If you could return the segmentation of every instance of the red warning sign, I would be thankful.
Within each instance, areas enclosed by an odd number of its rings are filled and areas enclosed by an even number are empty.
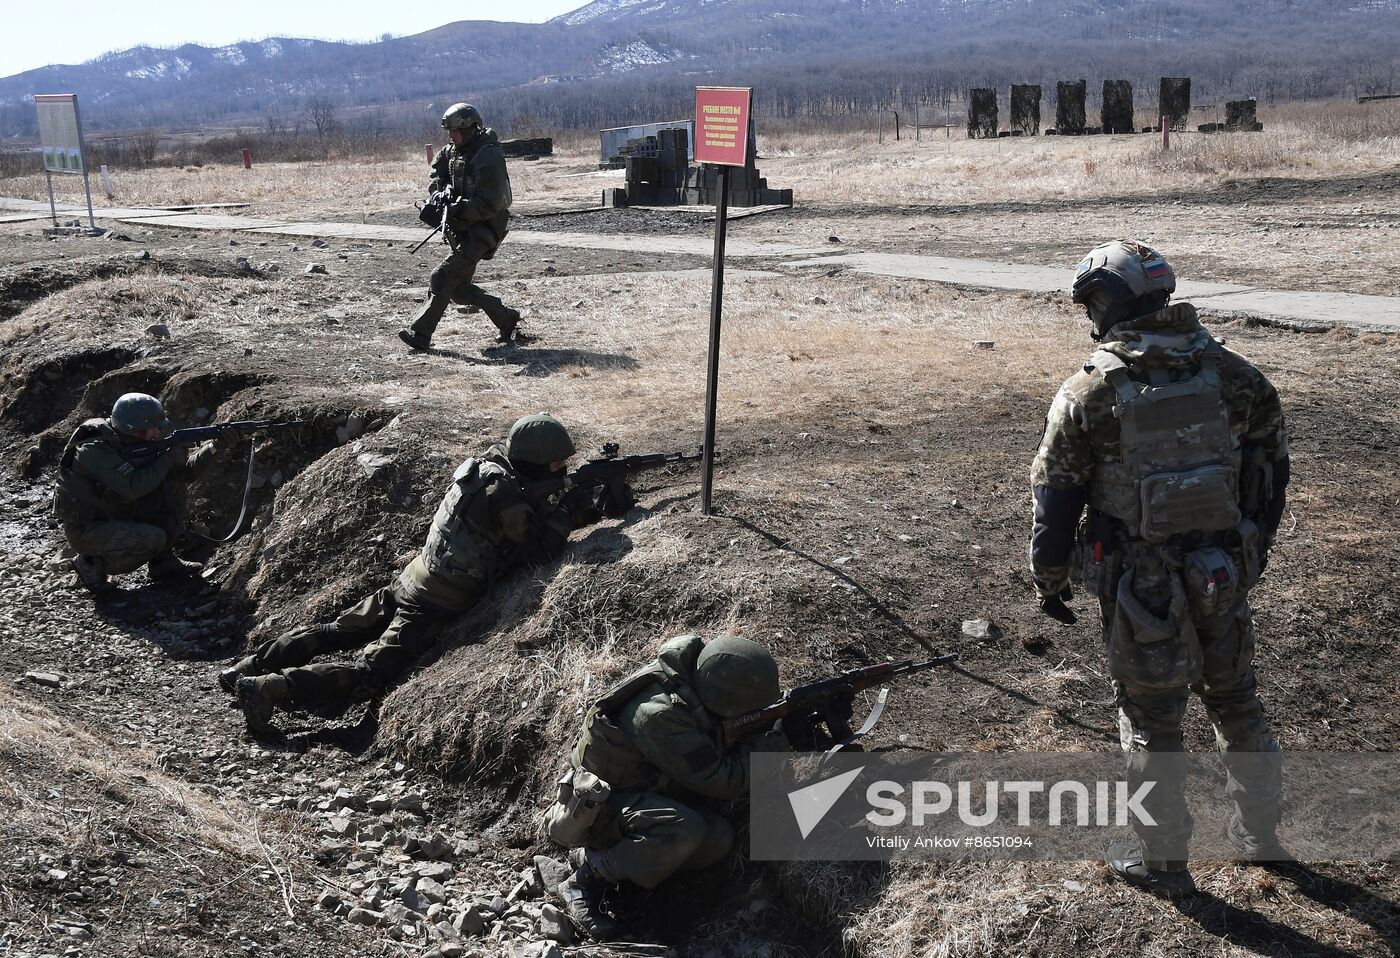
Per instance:
[[[742,167],[747,165],[751,88],[711,87],[696,87],[696,114],[694,158],[696,162]]]

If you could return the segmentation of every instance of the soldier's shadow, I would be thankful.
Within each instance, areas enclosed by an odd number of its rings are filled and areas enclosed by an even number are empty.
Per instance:
[[[1358,953],[1318,941],[1303,932],[1249,910],[1242,909],[1207,892],[1198,892],[1195,896],[1176,903],[1177,909],[1207,932],[1226,942],[1259,954],[1283,958],[1298,955],[1318,956],[1322,958],[1342,958]],[[1400,952],[1400,911],[1396,905],[1351,882],[1319,874],[1305,863],[1268,863],[1260,866],[1280,876],[1292,880],[1297,891],[1313,901],[1341,915],[1347,915],[1370,926],[1393,953]]]
[[[522,347],[512,343],[488,348],[482,351],[484,355],[474,355],[450,349],[433,348],[432,353],[471,365],[484,366],[511,366],[518,367],[514,375],[533,377],[546,377],[571,370],[586,369],[634,370],[640,367],[636,359],[624,354],[572,348],[546,348]]]

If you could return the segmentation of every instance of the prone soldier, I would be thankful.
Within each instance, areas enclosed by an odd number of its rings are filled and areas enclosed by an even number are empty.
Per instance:
[[[1279,749],[1258,698],[1253,659],[1255,636],[1247,594],[1263,573],[1283,513],[1289,474],[1288,445],[1278,393],[1261,371],[1208,334],[1190,303],[1167,304],[1176,284],[1174,270],[1156,250],[1136,242],[1112,242],[1093,249],[1078,266],[1072,299],[1085,307],[1099,348],[1081,370],[1064,383],[1053,402],[1032,471],[1035,510],[1029,561],[1041,610],[1067,625],[1077,620],[1069,607],[1071,566],[1081,567],[1084,590],[1098,599],[1131,786],[1158,781],[1146,805],[1157,826],[1138,826],[1139,845],[1113,848],[1109,864],[1127,882],[1172,897],[1195,889],[1185,860],[1193,823],[1185,804],[1181,772],[1182,722],[1191,691],[1202,698],[1228,773],[1226,792],[1236,805],[1227,833],[1246,860],[1284,857],[1275,835],[1280,816],[1281,769]]]
[[[399,331],[399,338],[414,350],[426,350],[450,302],[474,306],[484,312],[495,326],[501,343],[510,341],[520,320],[520,313],[473,283],[479,261],[491,259],[508,231],[509,208],[513,200],[506,164],[495,131],[485,127],[477,108],[467,103],[456,103],[443,114],[442,123],[452,143],[440,150],[433,162],[430,183],[430,201],[425,210],[437,218],[451,251],[430,276],[429,298],[414,317],[410,327]]]
[[[531,483],[547,483],[561,476],[576,447],[563,423],[548,414],[523,417],[512,426],[504,442],[461,464],[435,515],[422,551],[391,582],[330,622],[301,627],[270,640],[220,674],[220,685],[235,694],[253,734],[267,734],[274,709],[303,709],[345,704],[375,698],[426,654],[449,621],[479,603],[493,583],[516,567],[547,561],[562,552],[571,531],[597,521],[609,505],[592,486],[573,486],[556,502],[530,493]],[[360,650],[352,664],[311,663],[317,655]]]

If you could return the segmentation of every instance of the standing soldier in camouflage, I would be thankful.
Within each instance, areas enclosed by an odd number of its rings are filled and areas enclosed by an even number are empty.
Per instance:
[[[576,870],[556,889],[578,929],[595,940],[611,940],[620,930],[604,908],[603,898],[610,885],[625,880],[650,890],[676,873],[704,868],[725,858],[734,843],[734,827],[709,805],[747,798],[750,754],[754,751],[789,751],[788,737],[779,729],[765,732],[737,746],[726,745],[722,722],[771,705],[780,697],[778,668],[770,653],[756,642],[726,634],[706,643],[693,634],[666,641],[655,662],[630,676],[592,705],[586,714],[555,804],[545,813],[546,828],[553,839],[572,848]]]
[[[503,445],[490,447],[483,456],[466,460],[460,467],[432,522],[424,547],[393,582],[339,615],[333,622],[302,627],[265,642],[251,654],[219,674],[223,688],[236,694],[253,734],[266,734],[275,707],[291,710],[350,704],[380,695],[428,652],[447,623],[479,602],[495,582],[519,566],[549,561],[563,550],[571,531],[597,521],[607,503],[598,503],[596,490],[586,486],[571,487],[554,506],[530,493],[530,483],[559,477],[576,449],[565,427],[551,415],[522,417],[512,427]],[[361,650],[352,664],[310,663],[316,655]]]
[[[55,516],[76,556],[70,561],[81,583],[94,593],[113,589],[107,577],[127,573],[147,564],[152,582],[198,581],[202,565],[178,559],[173,550],[183,526],[186,484],[205,470],[212,459],[214,442],[206,443],[193,453],[184,443],[156,454],[136,455],[131,451],[134,444],[154,442],[168,435],[172,424],[155,396],[130,392],[117,399],[109,418],[88,419],[77,428],[62,453],[54,501]]]
[[[1228,773],[1227,793],[1236,805],[1227,832],[1246,860],[1267,860],[1284,855],[1277,842],[1281,784],[1279,749],[1259,701],[1252,659],[1256,640],[1247,593],[1263,573],[1283,512],[1290,461],[1278,392],[1257,368],[1210,336],[1189,303],[1167,304],[1176,284],[1173,269],[1156,251],[1140,243],[1114,242],[1094,248],[1078,266],[1072,299],[1086,308],[1099,349],[1061,388],[1051,408],[1032,472],[1035,510],[1029,560],[1042,612],[1068,625],[1077,621],[1069,607],[1071,566],[1080,567],[1085,591],[1099,599],[1108,663],[1120,712],[1120,733],[1132,788],[1146,780],[1159,781],[1144,803],[1158,826],[1137,828],[1140,845],[1114,847],[1110,867],[1129,883],[1171,896],[1195,890],[1186,861],[1192,823],[1182,790],[1182,721],[1192,690],[1202,699]]]
[[[500,342],[510,341],[520,320],[520,313],[472,282],[479,261],[491,259],[508,231],[509,208],[513,199],[505,161],[496,133],[485,127],[475,106],[459,102],[446,111],[441,121],[452,143],[438,152],[432,166],[430,206],[438,207],[443,217],[443,236],[452,251],[431,274],[428,299],[415,316],[410,328],[399,331],[400,338],[414,350],[429,350],[433,335],[450,302],[474,306],[485,312],[497,329]]]

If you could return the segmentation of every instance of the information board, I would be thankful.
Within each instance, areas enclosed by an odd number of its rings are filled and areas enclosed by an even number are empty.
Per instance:
[[[85,172],[82,140],[78,117],[76,94],[35,95],[44,166],[47,171],[52,172],[81,174]]]
[[[747,166],[748,159],[751,93],[751,88],[713,87],[696,87],[696,123],[694,157],[696,162],[738,167]]]

